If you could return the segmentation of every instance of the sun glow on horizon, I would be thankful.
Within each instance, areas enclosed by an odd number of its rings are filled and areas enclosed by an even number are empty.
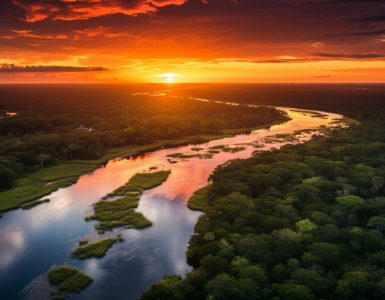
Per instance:
[[[180,74],[170,72],[170,73],[157,74],[156,76],[159,77],[164,78],[167,84],[168,83],[175,83],[176,79],[177,78],[181,76]]]

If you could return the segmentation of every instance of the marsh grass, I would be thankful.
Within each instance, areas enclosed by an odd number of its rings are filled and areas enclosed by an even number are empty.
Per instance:
[[[88,242],[87,240],[80,240],[79,242],[79,246],[83,246],[89,243]]]
[[[215,145],[217,146],[212,146],[208,148],[211,150],[222,150],[226,148],[228,146],[224,145]]]
[[[221,150],[224,152],[236,153],[239,152],[243,151],[247,148],[243,146],[237,146],[235,147],[226,147]]]
[[[107,195],[104,199],[111,197],[121,196],[125,196],[129,197],[131,196],[135,196],[139,197],[139,195],[142,191],[154,188],[158,186],[164,182],[168,177],[172,171],[167,171],[159,171],[151,173],[138,173],[133,176],[126,184],[120,187],[113,192]]]
[[[219,149],[212,149],[208,150],[208,153],[211,154],[217,154],[221,153],[221,150]]]
[[[105,256],[105,255],[112,245],[119,241],[120,241],[124,240],[120,237],[115,237],[117,238],[110,238],[102,240],[92,243],[84,245],[82,245],[78,247],[73,251],[71,255],[76,258],[80,259],[84,259],[94,257],[99,258]]]
[[[189,209],[198,211],[202,211],[209,207],[208,201],[208,197],[207,193],[208,193],[209,186],[207,186],[205,187],[200,189],[194,192],[192,196],[189,199],[187,205]]]
[[[82,174],[91,172],[98,168],[109,160],[118,157],[127,157],[133,155],[164,148],[174,147],[205,142],[231,136],[239,132],[237,130],[227,130],[217,134],[213,134],[189,136],[166,141],[167,140],[160,140],[148,145],[137,145],[113,149],[101,158],[93,160],[80,160],[62,161],[57,165],[51,166],[30,174],[17,180],[13,188],[0,192],[0,212],[3,212],[19,208],[24,204],[34,201],[50,194],[56,190],[74,184]]]
[[[167,157],[172,158],[188,159],[196,157],[198,157],[201,155],[199,154],[191,154],[177,153],[173,153],[168,155],[167,156]]]
[[[167,157],[171,158],[186,159],[196,158],[201,159],[210,159],[214,157],[214,155],[221,153],[221,152],[234,153],[242,151],[246,149],[246,147],[242,146],[232,146],[234,147],[227,145],[216,145],[206,149],[202,148],[191,148],[191,151],[194,151],[195,153],[180,153],[180,152],[167,155]],[[170,159],[169,162],[171,162]]]
[[[29,203],[23,204],[21,208],[24,210],[30,209],[36,206],[41,205],[41,204],[50,202],[50,199],[45,199],[41,200],[35,201]]]
[[[267,128],[275,124],[283,122],[281,119],[276,121],[262,126],[246,128],[221,130],[216,134],[205,134],[189,136],[168,140],[158,140],[151,144],[147,145],[134,145],[112,149],[99,159],[91,160],[74,160],[60,161],[59,164],[45,168],[35,173],[28,174],[27,176],[17,180],[15,186],[11,189],[0,192],[0,212],[5,212],[14,209],[20,208],[23,204],[34,201],[50,194],[60,188],[69,186],[77,182],[78,178],[82,175],[93,171],[111,159],[119,157],[128,157],[134,155],[164,148],[168,148],[189,145],[194,145],[231,136],[242,133],[246,133],[258,128]],[[208,156],[201,156],[202,159],[206,159],[211,158]],[[172,159],[170,163],[178,163]]]
[[[85,218],[86,221],[91,220],[96,220],[100,222],[95,226],[97,230],[102,231],[111,230],[117,227],[131,227],[141,229],[152,225],[152,223],[140,213],[135,211],[139,203],[141,192],[158,186],[165,182],[172,171],[167,171],[161,171],[150,173],[139,173],[135,175],[125,184],[106,196],[94,205],[94,214]],[[113,197],[121,197],[115,200],[108,200]]]
[[[62,292],[67,293],[79,293],[94,281],[90,277],[74,268],[67,265],[61,265],[53,268],[48,272],[48,278],[50,283],[58,287]]]
[[[294,134],[289,133],[287,134],[278,134],[270,136],[268,136],[263,140],[267,143],[296,143],[300,141],[300,139],[295,135],[299,135],[294,133]]]
[[[242,146],[238,146],[232,147],[228,145],[217,145],[209,148],[209,152],[214,153],[227,152],[234,153],[242,151],[246,149],[246,147]]]
[[[125,186],[127,191],[132,191],[136,192],[142,190],[146,190],[154,188],[160,185],[165,181],[171,173],[170,169],[166,171],[160,171],[152,173],[139,173],[135,175],[131,178],[126,186]]]

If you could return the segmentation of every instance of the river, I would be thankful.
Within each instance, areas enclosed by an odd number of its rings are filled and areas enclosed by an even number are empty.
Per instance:
[[[154,283],[166,275],[175,274],[183,275],[191,269],[186,263],[186,249],[195,224],[200,213],[189,210],[186,206],[187,199],[196,190],[206,185],[208,177],[216,167],[232,159],[250,157],[255,150],[266,150],[284,145],[288,141],[266,141],[265,137],[280,134],[289,134],[299,130],[316,129],[322,126],[333,126],[333,121],[343,116],[330,113],[315,114],[309,111],[281,108],[289,114],[291,121],[264,129],[256,130],[250,133],[208,142],[198,146],[205,149],[218,145],[241,146],[246,149],[235,153],[221,152],[208,159],[171,159],[166,156],[177,152],[186,153],[191,152],[192,145],[160,150],[133,157],[114,159],[91,173],[81,176],[75,184],[58,190],[47,196],[51,201],[28,210],[15,210],[4,214],[0,220],[0,299],[46,299],[49,295],[46,276],[47,270],[57,264],[67,263],[78,268],[93,278],[94,282],[80,294],[71,296],[70,299],[123,299],[127,300],[136,299]],[[171,174],[166,182],[154,189],[144,192],[138,208],[154,225],[143,230],[127,229],[119,230],[125,240],[113,246],[102,259],[73,260],[69,255],[80,239],[94,236],[94,222],[84,222],[84,218],[92,209],[92,205],[105,195],[122,185],[137,172],[147,171],[153,167],[160,169],[171,169]],[[311,134],[305,134],[300,137],[301,141],[309,139]],[[262,144],[262,148],[256,149],[255,143]]]

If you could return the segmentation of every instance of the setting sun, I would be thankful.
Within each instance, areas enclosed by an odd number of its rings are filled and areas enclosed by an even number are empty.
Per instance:
[[[165,73],[156,75],[157,76],[165,79],[166,83],[174,83],[177,77],[180,77],[180,75],[176,73]]]

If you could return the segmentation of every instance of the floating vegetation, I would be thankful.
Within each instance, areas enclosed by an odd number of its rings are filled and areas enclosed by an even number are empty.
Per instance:
[[[238,143],[234,145],[241,146],[253,146],[253,143]]]
[[[221,150],[224,152],[236,153],[239,152],[243,151],[247,148],[242,146],[238,146],[236,147],[226,147]]]
[[[92,220],[96,220],[100,222],[96,225],[96,229],[100,231],[111,230],[117,227],[124,227],[141,229],[152,225],[152,223],[140,213],[135,211],[139,203],[140,196],[143,191],[159,186],[166,180],[172,171],[160,171],[152,173],[139,173],[135,175],[125,184],[106,196],[94,205],[94,214],[85,218],[86,221]],[[118,199],[112,200],[110,199],[114,197],[119,197]]]
[[[246,149],[245,144],[244,144],[233,147],[226,145],[218,145],[212,146],[206,149],[202,148],[192,148],[191,150],[196,152],[200,152],[200,153],[182,153],[180,152],[167,155],[167,157],[171,158],[182,159],[189,159],[193,158],[204,159],[210,159],[214,157],[214,155],[218,154],[222,152],[234,153],[242,151]],[[176,163],[176,161],[169,159],[167,160],[171,163]],[[206,151],[205,152],[201,152],[202,151]]]
[[[167,161],[171,164],[175,164],[179,162],[177,160],[173,160],[168,158]]]
[[[29,202],[21,206],[22,209],[25,210],[30,209],[41,204],[50,202],[50,199],[42,199],[44,200],[39,200],[31,202]]]
[[[48,275],[48,279],[50,283],[58,287],[59,290],[52,293],[52,298],[57,299],[61,299],[65,298],[66,294],[71,293],[79,293],[89,285],[93,282],[92,278],[85,274],[70,266],[66,265],[59,265],[49,270]]]
[[[360,123],[359,121],[349,118],[344,117],[342,118],[334,119],[331,123],[335,125],[338,125],[342,127],[346,127],[350,126],[359,125]]]
[[[212,149],[208,150],[208,153],[213,154],[218,154],[222,152],[222,150],[220,149]]]
[[[291,109],[291,111],[305,114],[310,115],[310,117],[315,118],[327,119],[328,117],[328,115],[320,112],[314,111],[299,110]]]
[[[119,241],[123,241],[123,237],[119,236],[118,237],[105,239],[92,243],[88,244],[87,240],[86,242],[85,240],[86,244],[81,245],[79,241],[80,246],[73,251],[71,255],[76,258],[80,259],[84,259],[88,258],[95,257],[99,258],[104,256],[112,245]]]
[[[209,159],[213,158],[214,154],[215,153],[211,153],[207,152],[209,153],[202,154],[197,158],[202,159]]]
[[[301,141],[293,134],[278,134],[274,135],[265,137],[264,141],[267,143],[295,143]]]
[[[214,149],[222,150],[226,148],[227,147],[229,146],[223,145],[215,145],[217,146],[212,146],[208,148],[211,150],[216,150]]]
[[[172,153],[174,154],[170,154],[165,157],[175,158],[184,159],[188,159],[196,157],[198,157],[201,155],[199,154],[192,154],[176,153]]]
[[[227,152],[234,153],[242,151],[246,149],[246,147],[242,146],[237,146],[233,147],[226,145],[217,145],[209,148],[211,151],[216,150],[220,152]]]
[[[193,158],[204,159],[209,159],[213,157],[213,153],[207,152],[209,153],[205,153],[187,154],[179,153],[169,154],[168,157],[183,159],[189,159]]]
[[[318,131],[319,130],[311,129],[304,129],[300,130],[294,131],[293,135],[296,136],[306,135],[314,133]]]
[[[257,149],[265,148],[263,147],[266,145],[257,142],[255,143],[253,143],[253,147]]]

